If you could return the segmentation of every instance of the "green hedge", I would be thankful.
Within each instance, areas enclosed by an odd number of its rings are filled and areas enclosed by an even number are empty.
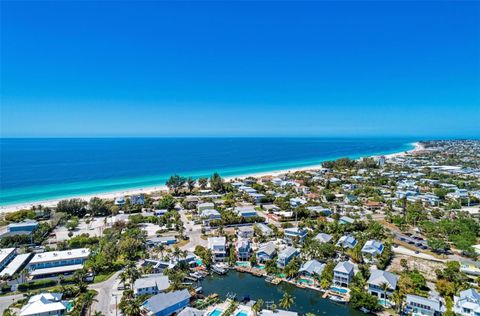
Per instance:
[[[58,284],[57,283],[55,280],[40,280],[36,281],[28,283],[23,283],[18,285],[18,290],[23,292],[24,291],[34,290],[36,289],[54,286]]]

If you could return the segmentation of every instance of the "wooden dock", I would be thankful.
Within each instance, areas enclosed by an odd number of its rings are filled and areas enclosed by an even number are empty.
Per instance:
[[[251,268],[249,267],[235,266],[235,271],[249,273],[251,274],[259,277],[266,276],[266,271],[261,269]]]

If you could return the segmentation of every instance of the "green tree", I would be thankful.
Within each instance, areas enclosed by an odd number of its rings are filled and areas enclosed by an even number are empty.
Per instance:
[[[286,292],[285,292],[282,298],[279,302],[279,305],[283,308],[288,310],[294,303],[294,297],[288,293]]]

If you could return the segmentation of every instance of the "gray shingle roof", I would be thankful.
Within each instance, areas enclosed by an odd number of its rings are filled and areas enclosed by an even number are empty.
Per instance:
[[[389,284],[391,289],[394,290],[396,287],[399,276],[389,272],[381,270],[373,270],[368,281],[368,284],[379,285],[382,283],[387,283]]]
[[[153,296],[149,299],[144,302],[143,306],[151,312],[155,314],[167,308],[183,301],[190,298],[191,296],[187,289],[166,293],[161,293]]]

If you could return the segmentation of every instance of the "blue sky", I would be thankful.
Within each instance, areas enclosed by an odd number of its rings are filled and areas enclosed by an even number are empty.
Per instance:
[[[52,136],[235,136],[240,135],[289,136],[480,136],[480,3],[455,1],[427,2],[208,2],[114,2],[110,1],[44,2],[1,1],[1,135],[5,137]]]

